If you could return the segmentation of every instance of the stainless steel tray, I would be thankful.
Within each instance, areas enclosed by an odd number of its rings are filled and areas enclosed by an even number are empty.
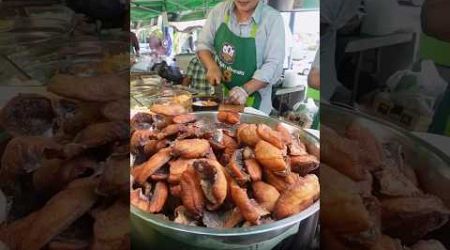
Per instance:
[[[191,246],[197,249],[270,249],[287,237],[300,231],[305,243],[311,241],[314,235],[317,223],[318,212],[320,207],[320,202],[316,201],[313,205],[300,213],[276,222],[269,224],[245,228],[223,229],[215,229],[200,227],[187,226],[172,222],[161,218],[156,215],[146,213],[132,206],[130,206],[132,222],[132,237],[141,244],[146,244],[155,245],[155,241],[162,240],[151,235],[151,232],[157,232],[163,236],[167,237]],[[263,123],[270,126],[274,126],[279,123],[283,123],[290,132],[298,132],[307,146],[309,151],[319,157],[319,139],[312,134],[304,130],[289,123],[268,117],[251,114],[241,113],[241,123]],[[217,112],[195,112],[198,117],[216,121]],[[315,225],[307,227],[311,223]]]
[[[390,141],[399,143],[403,148],[405,155],[405,161],[415,170],[421,186],[427,193],[433,194],[441,198],[448,207],[450,207],[450,171],[450,157],[439,150],[408,131],[391,123],[366,115],[362,113],[338,107],[323,103],[321,103],[321,123],[334,129],[339,133],[343,133],[347,125],[352,121],[357,119],[370,129],[373,134],[381,141]]]

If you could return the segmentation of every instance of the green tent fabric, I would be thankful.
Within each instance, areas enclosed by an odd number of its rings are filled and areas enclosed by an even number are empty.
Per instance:
[[[205,18],[207,11],[223,0],[131,0],[131,20],[135,21],[144,20],[150,20],[159,16],[163,11],[167,11],[169,13],[176,13],[180,15],[177,21],[184,21],[197,20]],[[319,8],[319,0],[299,0],[303,8]]]
[[[207,11],[209,9],[216,5],[218,3],[223,1],[221,0],[132,0],[131,3],[131,20],[149,20],[158,16],[164,11],[166,11],[169,13],[186,13],[186,17],[183,18],[192,20],[204,18]]]

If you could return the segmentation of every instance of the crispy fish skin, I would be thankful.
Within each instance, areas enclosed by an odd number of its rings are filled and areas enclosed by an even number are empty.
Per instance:
[[[123,194],[128,192],[129,184],[129,175],[130,171],[129,164],[130,161],[128,155],[119,155],[115,156],[112,156],[107,160],[106,165],[97,188],[98,192],[104,195],[110,195]]]
[[[187,112],[185,108],[182,105],[178,104],[165,105],[161,104],[154,104],[150,109],[152,112],[166,116],[173,117],[171,116],[176,116],[184,114]]]
[[[7,245],[11,249],[19,249],[20,244],[22,243],[23,239],[26,235],[29,228],[34,222],[38,215],[39,211],[35,211],[28,215],[7,225],[0,226],[0,241]]]
[[[265,169],[264,174],[266,182],[276,188],[279,192],[283,192],[285,190],[291,185],[298,181],[300,177],[296,173],[292,173],[292,171],[289,175],[285,176],[281,176],[276,174],[271,171]]]
[[[371,133],[369,129],[362,124],[359,120],[355,119],[351,123],[346,129],[346,133],[347,138],[357,141],[360,148],[360,157],[364,162],[367,170],[371,171],[379,168],[382,164],[384,158],[383,149],[379,140]]]
[[[123,99],[106,103],[102,108],[101,110],[101,114],[106,118],[111,121],[119,120],[122,121],[129,121],[129,115],[130,109],[129,107],[130,103],[128,98],[124,99]]]
[[[79,144],[86,148],[93,148],[110,143],[111,142],[125,140],[130,138],[129,124],[127,122],[119,121],[109,122],[97,123],[90,125],[78,133],[74,139],[74,143]]]
[[[181,176],[186,169],[193,164],[196,159],[176,159],[178,160],[173,160],[169,162],[169,170],[170,174],[169,175],[168,182],[171,184],[179,184]]]
[[[260,166],[258,162],[254,159],[248,159],[244,161],[244,164],[248,173],[248,174],[250,177],[251,181],[256,182],[261,180],[262,178],[262,171]]]
[[[160,133],[157,133],[157,139],[161,140],[165,138],[176,134],[182,132],[186,131],[187,127],[183,124],[170,124],[162,129]]]
[[[291,156],[290,158],[290,162],[292,171],[297,173],[303,176],[315,170],[319,167],[320,163],[320,161],[313,155],[306,154],[306,155],[295,156]]]
[[[282,219],[290,216],[300,212],[311,205],[318,197],[320,192],[320,187],[319,182],[317,176],[313,175],[307,175],[300,181],[289,187],[288,189],[281,193],[281,195],[276,204],[274,208],[273,214],[276,219]]]
[[[193,159],[205,157],[209,152],[210,148],[210,145],[208,141],[204,139],[187,139],[183,140],[180,140],[175,142],[172,153],[175,156],[177,156],[188,159]]]
[[[239,185],[246,185],[244,184],[250,181],[250,177],[244,170],[244,165],[243,156],[242,154],[243,150],[239,149],[241,150],[236,150],[233,154],[228,164],[227,165],[227,170],[229,173]]]
[[[150,201],[149,212],[153,213],[157,213],[161,211],[164,206],[166,202],[168,197],[169,191],[167,184],[164,182],[160,181],[156,183],[154,191],[152,197]]]
[[[291,135],[287,129],[282,123],[278,123],[275,127],[275,130],[279,132],[280,133],[281,139],[285,144],[290,144],[292,143],[292,139]]]
[[[357,142],[350,140],[339,135],[332,129],[322,125],[321,130],[321,161],[326,164],[330,165],[340,172],[356,181],[364,180],[365,176],[364,170],[359,158],[359,147]]]
[[[201,217],[203,214],[205,206],[205,198],[201,186],[200,181],[194,169],[192,168],[187,168],[183,173],[180,180],[181,190],[182,188],[181,195],[181,199],[184,206],[190,214],[196,217]]]
[[[131,171],[134,178],[136,182],[140,184],[144,184],[148,178],[152,175],[172,158],[171,154],[172,150],[171,148],[164,148],[154,155],[146,162],[138,166],[134,167]]]
[[[129,249],[123,247],[128,245],[131,230],[129,220],[129,205],[119,201],[118,201],[110,207],[104,210],[98,212],[94,214],[95,219],[94,228],[94,241],[92,247],[93,250]]]
[[[234,202],[239,209],[242,215],[245,219],[247,221],[248,221],[254,225],[257,225],[260,218],[260,214],[258,210],[251,201],[248,196],[247,193],[246,189],[241,188],[237,183],[233,182],[230,184],[231,190],[231,196]]]
[[[71,75],[57,74],[52,78],[47,86],[47,90],[61,96],[85,101],[100,102],[105,102],[117,100],[123,98],[128,98],[129,92],[129,83],[115,74],[107,74],[89,77],[79,77]]]
[[[277,201],[280,196],[280,194],[277,190],[277,189],[270,185],[262,181],[252,182],[252,188],[254,196],[256,200],[259,204],[270,212],[272,212],[275,205]]]
[[[258,124],[257,127],[257,132],[260,138],[270,143],[274,146],[282,150],[285,145],[282,140],[281,134],[279,132],[275,131],[271,128],[265,124]]]
[[[193,163],[193,165],[200,179],[201,186],[203,190],[205,196],[208,202],[207,207],[208,210],[216,210],[221,206],[225,199],[227,195],[227,181],[222,167],[219,162],[212,160],[206,159],[204,160],[198,160]]]
[[[78,179],[72,182],[64,189],[51,198],[44,207],[40,209],[33,223],[29,225],[29,228],[27,234],[23,239],[20,248],[24,250],[40,249],[45,245],[55,236],[65,229],[80,217],[90,210],[98,198],[94,191],[95,187],[98,183],[98,180],[94,178],[88,177],[89,178]]]
[[[173,118],[173,122],[177,124],[181,124],[190,123],[196,121],[197,118],[195,114],[181,114],[183,115],[178,115]]]
[[[257,161],[265,168],[272,171],[279,172],[286,171],[288,167],[287,163],[285,161],[281,150],[277,148],[271,144],[267,142],[262,140],[263,141],[258,142],[255,147],[255,156]]]
[[[143,190],[141,189],[143,188],[139,188],[135,189],[130,192],[130,204],[144,211],[148,211],[150,202],[149,198],[145,195]]]
[[[98,168],[99,163],[93,159],[85,156],[80,156],[68,160],[56,159],[46,160],[48,159],[42,161],[42,167],[33,172],[33,185],[37,191],[50,194],[55,193],[60,190],[69,183],[84,174],[88,170],[94,171]]]
[[[233,125],[239,123],[240,119],[240,114],[237,112],[229,110],[222,110],[218,112],[217,119],[221,122]]]
[[[257,125],[253,124],[240,124],[237,130],[237,137],[238,141],[240,144],[244,144],[252,147],[256,145],[261,139],[257,131]]]
[[[135,130],[132,134],[130,140],[130,149],[133,154],[139,154],[142,149],[147,144],[152,142],[157,140],[152,140],[155,136],[155,132],[152,130],[144,129],[146,130]]]
[[[223,153],[222,156],[223,162],[221,161],[222,164],[227,165],[230,160],[233,154],[238,148],[239,147],[237,143],[233,137],[229,136],[226,134],[224,134],[223,137],[223,143],[225,148]]]
[[[15,181],[15,177],[19,174],[31,172],[41,167],[41,160],[46,157],[46,154],[56,152],[57,154],[62,151],[62,146],[50,138],[38,136],[23,136],[19,137],[16,137],[9,141],[5,149],[1,160],[0,177],[0,185],[3,186]]]

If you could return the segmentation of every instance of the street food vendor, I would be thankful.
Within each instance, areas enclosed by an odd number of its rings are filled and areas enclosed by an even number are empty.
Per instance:
[[[138,39],[135,33],[134,32],[130,32],[130,52],[138,57],[140,56],[140,47]]]
[[[199,36],[198,43],[198,56],[207,70],[206,78],[211,85],[223,84],[224,93],[229,103],[250,106],[269,114],[272,108],[271,96],[272,92],[272,86],[281,76],[285,54],[285,40],[283,19],[280,13],[259,0],[228,0],[219,4],[212,9]]]

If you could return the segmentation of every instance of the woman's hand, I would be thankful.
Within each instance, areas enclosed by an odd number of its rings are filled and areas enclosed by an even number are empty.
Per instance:
[[[228,101],[230,104],[239,105],[245,105],[246,102],[249,95],[247,93],[242,87],[235,87],[230,90],[229,95]]]
[[[218,66],[215,66],[211,67],[207,70],[206,79],[211,85],[215,86],[221,84],[222,74],[220,69]]]
[[[213,55],[210,51],[206,50],[199,50],[197,54],[199,59],[205,68],[206,70],[206,74],[205,78],[211,85],[215,86],[221,84],[222,78],[222,73],[220,68],[215,61]]]

